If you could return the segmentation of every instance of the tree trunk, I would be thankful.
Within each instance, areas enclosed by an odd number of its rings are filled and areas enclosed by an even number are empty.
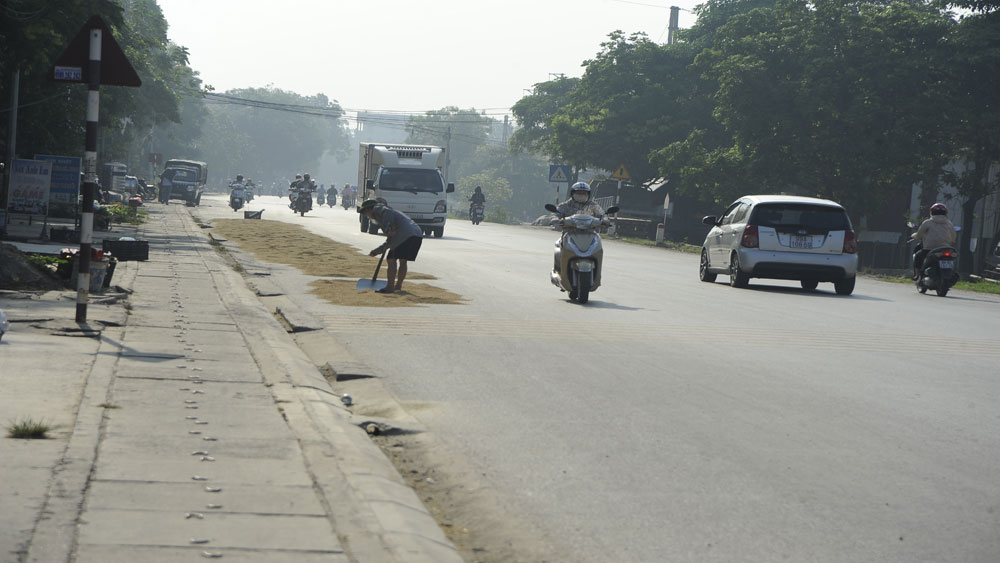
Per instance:
[[[961,230],[958,237],[959,265],[959,269],[960,273],[967,274],[973,273],[974,256],[970,248],[974,218],[974,211],[977,200],[972,197],[967,197],[962,205],[962,213]]]

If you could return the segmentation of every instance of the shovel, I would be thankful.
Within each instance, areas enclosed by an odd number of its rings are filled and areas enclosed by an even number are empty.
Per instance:
[[[359,279],[356,286],[356,290],[379,290],[387,286],[387,280],[376,280],[380,271],[381,265],[388,249],[387,247],[382,253],[380,257],[374,274],[371,279]]]

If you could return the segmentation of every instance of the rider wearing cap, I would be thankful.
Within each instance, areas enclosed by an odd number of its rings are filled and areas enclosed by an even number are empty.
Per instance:
[[[387,284],[385,288],[377,290],[381,293],[392,293],[400,290],[407,273],[407,262],[416,260],[422,241],[422,229],[406,215],[374,199],[364,201],[357,211],[363,214],[372,222],[380,226],[388,238],[384,244],[370,252],[369,256],[375,256],[387,250],[388,267],[387,274]]]

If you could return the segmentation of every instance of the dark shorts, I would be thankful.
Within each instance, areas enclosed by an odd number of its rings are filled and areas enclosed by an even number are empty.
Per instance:
[[[422,241],[422,237],[416,236],[411,236],[395,249],[390,250],[387,257],[390,259],[396,259],[410,261],[415,261],[421,246]]]

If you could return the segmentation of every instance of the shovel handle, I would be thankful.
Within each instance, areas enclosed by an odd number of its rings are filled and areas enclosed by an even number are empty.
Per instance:
[[[383,251],[378,262],[376,269],[371,281],[373,287],[380,271],[381,265],[386,254],[388,250],[387,246]]]

